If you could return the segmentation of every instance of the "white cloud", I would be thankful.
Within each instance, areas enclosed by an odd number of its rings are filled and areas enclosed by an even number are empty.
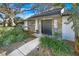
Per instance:
[[[33,15],[35,14],[32,13],[30,14],[23,14],[17,15],[23,18],[24,19],[26,19],[32,16]]]

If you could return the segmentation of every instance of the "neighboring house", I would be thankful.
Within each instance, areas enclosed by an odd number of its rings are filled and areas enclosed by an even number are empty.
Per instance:
[[[30,30],[36,33],[40,34],[44,34],[51,35],[55,33],[53,32],[57,32],[62,36],[63,36],[63,32],[65,34],[63,31],[62,32],[64,25],[63,27],[64,23],[61,21],[65,20],[66,21],[69,15],[70,14],[66,13],[61,14],[61,9],[63,8],[56,8],[56,9],[45,11],[40,13],[36,15],[34,15],[30,17],[26,20],[24,22],[25,29],[24,27],[25,30]],[[66,29],[66,28],[65,27],[65,29]],[[64,39],[65,39],[65,38],[64,37]],[[68,39],[68,38],[67,37],[67,39]]]

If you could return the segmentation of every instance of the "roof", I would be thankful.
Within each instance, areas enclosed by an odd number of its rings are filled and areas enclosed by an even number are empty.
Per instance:
[[[61,9],[63,8],[58,8],[56,9],[44,11],[38,14],[32,16],[27,19],[31,18],[34,18],[44,16],[56,15],[59,14],[60,16],[61,12]]]
[[[63,14],[61,15],[64,16],[69,16],[71,14],[69,10],[65,10]]]
[[[63,8],[59,8],[57,9],[50,10],[43,12],[42,12],[39,14],[32,17],[35,17],[44,16],[48,16],[52,15],[61,14],[61,9]]]
[[[61,15],[61,10],[63,8],[56,8],[56,9],[44,11],[38,14],[32,16],[28,18],[28,20],[32,18],[34,18],[46,16],[57,15]],[[66,12],[62,14],[62,16],[65,16],[69,15],[69,11],[66,11]]]

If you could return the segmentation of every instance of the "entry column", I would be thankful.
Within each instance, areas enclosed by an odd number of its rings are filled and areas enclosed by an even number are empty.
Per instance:
[[[59,32],[61,39],[62,37],[62,20],[61,16],[60,16],[57,21],[58,23],[58,34]]]
[[[35,32],[39,31],[38,30],[38,19],[36,19],[35,22]]]

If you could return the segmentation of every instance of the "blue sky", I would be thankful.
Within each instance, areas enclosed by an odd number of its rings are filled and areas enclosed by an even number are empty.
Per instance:
[[[65,3],[64,6],[66,10],[70,10],[72,8],[72,4],[70,3]]]
[[[15,16],[19,16],[25,19],[31,16],[32,15],[34,15],[34,12],[32,11],[27,11],[22,14],[19,14]],[[32,7],[32,4],[24,4],[26,5],[22,6],[22,9],[28,9]]]

